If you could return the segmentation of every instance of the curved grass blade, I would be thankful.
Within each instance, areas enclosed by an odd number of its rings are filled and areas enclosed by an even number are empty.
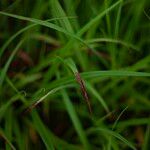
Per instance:
[[[17,95],[13,96],[13,97],[8,100],[10,101],[8,101],[0,107],[0,121],[5,115],[5,113],[6,111],[12,103],[17,101],[20,97],[20,95]]]
[[[12,82],[9,78],[10,77],[6,77],[6,81],[9,85],[18,95],[19,97],[20,95],[20,100],[25,104],[27,104],[27,102],[25,98],[25,97],[20,93],[25,91],[19,91]],[[26,95],[26,93],[23,94]]]
[[[49,23],[45,23],[44,21],[32,18],[25,17],[21,16],[8,13],[0,11],[0,15],[1,14],[12,17],[17,19],[24,20],[39,24],[40,25],[51,28],[55,30],[59,31],[72,37],[78,40],[84,44],[89,48],[96,54],[98,53],[90,46],[80,38],[82,35],[84,33],[94,24],[98,21],[106,14],[110,11],[114,9],[122,0],[121,0],[119,1],[118,1],[114,4],[105,10],[93,19],[82,28],[77,34],[78,35],[74,35],[74,34],[67,31],[60,27],[55,25],[56,24]],[[71,39],[68,44],[69,44],[69,48],[71,44],[72,45],[73,40]],[[68,45],[67,46],[68,48]]]
[[[13,52],[11,54],[5,65],[0,74],[0,78],[1,76],[0,81],[0,89],[2,85],[6,74],[11,62],[12,62],[13,59],[15,55],[21,46],[23,44],[24,40],[21,40],[17,45]]]
[[[117,124],[119,120],[123,114],[128,108],[128,106],[124,108],[119,115],[115,121],[112,127],[112,131],[113,130],[115,129]],[[109,139],[108,149],[111,150],[112,140],[112,136],[110,136]]]
[[[108,8],[106,9],[102,12],[96,16],[96,17],[91,20],[85,25],[79,30],[81,31],[78,31],[76,35],[78,36],[76,37],[80,37],[89,29],[102,18],[109,12],[115,8],[116,6],[120,4],[122,0],[120,0],[118,1]],[[67,53],[72,47],[74,41],[72,38],[68,43],[63,50],[65,50],[61,53],[64,54],[62,53]],[[91,49],[93,53],[98,56],[99,55],[96,50],[92,47],[90,46],[85,42],[84,44],[89,48],[90,48],[90,51]]]
[[[104,76],[102,77],[109,77],[107,76],[112,77],[126,77],[124,76],[128,77],[126,76],[142,77],[150,77],[150,73],[143,72],[139,72],[127,71],[122,70],[114,71],[116,70],[112,71],[114,70],[110,71],[97,71],[89,72],[81,73],[81,74],[83,77],[84,78],[100,77]]]
[[[3,54],[5,50],[8,46],[17,36],[26,31],[29,29],[30,29],[38,25],[40,25],[35,23],[30,25],[29,25],[23,28],[17,32],[6,41],[6,44],[5,42],[1,49],[0,54],[0,59]],[[67,18],[65,17],[62,17],[58,18],[54,18],[46,20],[45,21],[45,22],[57,20]],[[74,18],[72,17],[66,17],[69,18]]]
[[[126,42],[119,39],[107,38],[96,38],[94,39],[90,39],[86,41],[86,42],[90,44],[91,43],[100,42],[104,42],[113,43],[120,44],[126,47],[131,48],[135,50],[139,51],[139,48],[132,44]]]
[[[34,108],[45,99],[50,95],[55,93],[60,90],[68,87],[71,87],[73,85],[63,85],[65,86],[60,86],[51,90],[45,95],[38,100],[36,101],[24,111],[26,112],[24,113],[29,112]]]
[[[135,119],[131,119],[123,121],[118,122],[117,126],[118,128],[122,128],[130,126],[135,126],[142,125],[146,125],[150,124],[150,118],[137,118]]]
[[[100,78],[105,77],[150,77],[150,73],[143,72],[139,72],[129,71],[117,70],[119,71],[97,71],[85,72],[81,73],[81,77],[84,79],[98,78],[102,77]],[[66,84],[72,83],[75,82],[74,76],[73,75],[71,76],[65,77],[57,80],[51,83],[52,84],[47,87],[52,88]]]
[[[61,27],[58,26],[52,23],[46,22],[45,21],[33,18],[26,17],[18,15],[16,15],[0,11],[0,14],[14,18],[21,20],[27,21],[38,24],[39,25],[41,25],[55,30],[61,32],[74,38],[82,43],[88,47],[91,48],[88,44],[83,41],[85,40],[83,40],[79,37],[77,37],[79,36],[69,32]]]
[[[35,26],[37,24],[33,24],[31,25],[30,25],[20,30],[12,36],[6,41],[6,44],[5,42],[1,49],[0,54],[0,59],[8,45],[19,35],[29,29]]]
[[[100,132],[98,131],[105,133],[103,134],[108,134],[112,136],[113,136],[121,141],[131,148],[131,149],[136,150],[135,146],[127,140],[122,136],[119,134],[113,131],[103,128],[92,128],[94,129],[90,129],[89,132],[89,133],[98,132]]]

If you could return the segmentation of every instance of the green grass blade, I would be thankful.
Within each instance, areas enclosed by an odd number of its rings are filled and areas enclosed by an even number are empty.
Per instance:
[[[106,9],[94,18],[83,27],[78,33],[78,35],[82,36],[80,35],[82,35],[90,28],[103,17],[109,12],[112,10],[121,3],[122,0],[120,0],[118,1],[111,6]]]
[[[118,71],[113,70],[115,71],[97,71],[89,72],[81,73],[81,74],[83,77],[84,78],[100,77],[126,77],[130,76],[137,77],[150,77],[150,73],[139,72],[127,71],[121,70],[123,71],[119,70],[121,71],[118,70]]]
[[[116,19],[115,28],[115,37],[118,37],[119,29],[120,22],[121,12],[122,8],[123,0],[122,0],[119,6]]]
[[[108,11],[106,14],[106,20],[108,33],[109,35],[111,32],[111,28],[110,19],[110,15]],[[104,0],[105,6],[105,8],[106,10],[109,5],[109,1],[108,0]]]
[[[71,85],[63,85],[65,86],[60,86],[51,90],[46,94],[40,98],[40,99],[35,101],[29,106],[29,110],[31,110],[44,100],[49,96],[53,94],[62,89],[73,86]]]
[[[106,103],[99,93],[96,91],[94,87],[92,87],[92,85],[88,82],[86,80],[86,86],[89,91],[95,96],[102,106],[103,106],[107,113],[109,113],[109,109]]]
[[[7,76],[6,81],[11,88],[16,92],[19,97],[20,95],[20,100],[25,104],[26,104],[26,100],[25,97],[21,94],[22,90],[21,93],[15,86],[11,80],[10,80]]]
[[[4,44],[1,49],[0,54],[0,59],[3,54],[5,50],[12,41],[19,35],[29,29],[35,26],[37,24],[33,24],[31,25],[30,25],[20,30],[8,39]]]
[[[150,124],[149,122],[145,135],[144,142],[142,148],[142,150],[149,150],[150,148],[149,142],[150,140]]]
[[[2,85],[5,78],[7,72],[10,65],[10,64],[15,56],[17,52],[21,46],[23,44],[24,40],[21,40],[17,45],[16,47],[11,54],[4,67],[2,70],[1,74],[0,72],[0,78],[1,76],[0,81],[0,89]]]
[[[131,126],[145,125],[146,125],[150,124],[150,118],[134,118],[136,119],[131,119],[123,121],[119,121],[117,125],[118,128],[121,128]]]
[[[61,6],[58,0],[50,0],[50,3],[52,7],[52,11],[55,17],[66,17],[66,13],[65,12]],[[59,22],[63,28],[70,32],[71,33],[73,33],[74,32],[72,27],[68,19],[67,18],[63,20],[60,20]]]
[[[11,143],[13,141],[12,136],[13,131],[12,133],[13,130],[12,127],[13,129],[13,113],[11,107],[7,112],[7,118],[5,118],[6,123],[5,124],[5,134]],[[11,150],[10,146],[7,144],[6,145],[6,150]]]
[[[70,117],[77,132],[79,136],[81,141],[83,144],[85,149],[88,150],[89,148],[89,144],[86,136],[83,130],[80,122],[78,117],[77,116],[77,115],[74,109],[73,105],[70,100],[70,99],[65,90],[61,90],[63,91],[61,92],[63,97],[64,102],[66,106],[66,108]]]
[[[127,71],[119,70],[121,71],[117,70],[119,71],[97,71],[85,72],[81,73],[81,77],[84,79],[100,78],[109,77],[150,77],[150,73],[141,72]],[[51,85],[47,86],[50,88],[52,88],[66,84],[72,83],[75,82],[74,75],[71,76],[62,78],[52,82]]]
[[[2,130],[1,128],[0,131],[0,135],[10,147],[12,150],[16,150],[16,149],[12,144],[8,138],[6,136]]]
[[[16,138],[17,144],[18,149],[21,150],[26,150],[27,148],[26,144],[27,146],[25,138],[25,134],[20,130],[19,124],[15,119],[14,128],[14,133]]]
[[[73,35],[62,28],[52,23],[46,22],[45,21],[33,18],[26,17],[18,15],[16,15],[4,12],[0,11],[0,14],[11,17],[21,20],[24,20],[34,23],[47,27],[51,28],[58,31],[62,32],[66,34],[68,34],[72,36]]]
[[[17,32],[6,41],[3,45],[0,52],[0,59],[3,54],[5,50],[12,41],[18,36],[24,32],[40,24],[35,23],[30,25],[29,25],[23,28]],[[62,17],[58,18],[54,18],[46,20],[45,22],[58,20],[61,19],[59,20],[64,19],[66,18],[66,17]],[[74,18],[72,17],[67,17],[68,18]]]
[[[89,48],[95,53],[97,52],[89,45],[83,40],[78,36],[78,34],[76,35],[70,32],[69,32],[63,28],[56,25],[52,23],[46,22],[45,21],[33,18],[26,17],[18,15],[16,15],[0,11],[0,14],[11,17],[21,20],[23,20],[38,24],[39,25],[47,27],[55,30],[70,36],[71,37],[79,41],[83,44],[87,46]]]
[[[74,62],[71,58],[69,58],[65,60],[64,63],[71,69],[74,74],[78,72],[77,68]]]
[[[112,43],[120,44],[128,48],[133,48],[131,49],[135,50],[139,51],[139,48],[136,46],[127,42],[123,41],[119,39],[107,38],[97,38],[95,39],[88,39],[86,42],[90,44],[91,43],[103,42]]]
[[[125,107],[121,112],[115,121],[112,127],[112,129],[113,131],[116,127],[119,120],[123,114],[127,109],[129,107]],[[110,136],[109,140],[108,149],[111,150],[112,140],[112,136]]]
[[[75,8],[75,3],[77,3],[73,0],[66,0],[68,1],[64,1],[65,6],[67,14],[71,16],[77,16]],[[79,26],[78,19],[74,19],[76,20],[71,20],[71,24],[77,31],[79,28]]]
[[[52,142],[52,137],[48,133],[47,129],[42,122],[37,112],[35,111],[32,112],[32,117],[34,125],[36,129],[44,143],[47,149],[48,150],[55,150],[54,146]]]
[[[69,32],[66,30],[52,23],[46,22],[45,21],[33,18],[26,17],[18,15],[16,15],[0,11],[0,14],[3,15],[7,16],[21,20],[23,20],[38,24],[39,25],[47,27],[63,33],[72,37],[78,40],[83,43],[87,46],[88,46],[83,40],[74,34]]]
[[[103,132],[104,134],[108,134],[118,139],[124,143],[131,148],[131,149],[136,150],[135,146],[127,140],[122,136],[119,134],[113,131],[103,128],[94,128],[89,131],[90,133],[97,132]]]

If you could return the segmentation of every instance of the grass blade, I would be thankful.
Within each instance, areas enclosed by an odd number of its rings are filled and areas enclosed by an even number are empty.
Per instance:
[[[0,135],[6,142],[8,144],[12,150],[16,150],[16,149],[5,135],[3,131],[0,129]]]
[[[80,139],[84,146],[84,148],[88,150],[89,148],[89,146],[87,138],[82,128],[79,120],[74,109],[73,105],[70,100],[70,99],[65,90],[61,90],[63,91],[61,92],[63,97],[64,102],[66,106],[66,108],[70,117],[77,132],[80,138]]]
[[[27,26],[23,28],[17,32],[6,41],[3,45],[0,52],[0,59],[3,54],[5,50],[12,41],[18,36],[24,32],[40,24],[34,23],[32,24]],[[46,20],[45,21],[45,22],[59,20],[67,18],[75,18],[73,17],[61,17],[59,18],[54,18]]]
[[[82,35],[90,28],[103,17],[109,12],[112,10],[121,3],[122,0],[120,0],[118,1],[111,6],[106,9],[101,13],[94,18],[83,27],[78,33],[78,35],[82,36],[80,35]]]
[[[95,96],[104,108],[105,109],[107,113],[109,113],[109,109],[107,105],[104,100],[100,95],[95,89],[96,88],[92,87],[92,85],[88,82],[86,80],[86,86],[89,91]]]
[[[27,108],[25,112],[26,112],[30,111],[34,108],[40,103],[44,100],[49,96],[52,94],[53,94],[58,91],[64,88],[72,86],[70,85],[63,85],[65,86],[60,86],[51,90],[46,94],[38,100],[36,101],[31,105]]]
[[[104,134],[108,134],[112,136],[113,136],[121,141],[131,148],[131,149],[136,150],[135,146],[123,137],[119,134],[113,131],[103,128],[94,128],[89,131],[90,133],[97,132],[103,132]]]
[[[119,39],[107,38],[98,38],[94,39],[90,39],[86,41],[86,42],[90,44],[90,43],[101,42],[113,43],[120,44],[126,47],[131,48],[134,50],[140,51],[139,50],[139,48],[134,45],[127,42],[123,41]]]
[[[15,55],[21,46],[23,44],[24,40],[21,40],[17,45],[13,52],[11,54],[4,67],[2,70],[2,72],[0,72],[0,77],[1,75],[0,82],[0,89],[2,85],[5,78],[6,74],[11,62],[12,62],[13,59]]]
[[[47,129],[42,122],[37,112],[34,110],[32,113],[32,117],[34,125],[36,129],[43,141],[47,149],[48,150],[55,150],[54,146],[52,142],[52,138],[48,133]]]
[[[139,72],[129,71],[117,70],[119,71],[97,71],[85,72],[81,73],[81,77],[84,79],[100,78],[109,77],[150,77],[150,73],[143,72]],[[52,88],[66,84],[72,83],[76,82],[75,81],[73,74],[72,76],[62,78],[52,82],[51,85],[47,86],[50,88]]]
[[[145,134],[144,143],[142,147],[142,150],[149,150],[150,148],[149,142],[150,140],[150,123],[149,123]]]
[[[87,46],[90,47],[90,46],[86,44],[83,40],[76,35],[72,33],[71,33],[64,29],[52,23],[46,22],[45,21],[33,18],[26,17],[18,15],[16,15],[0,11],[0,14],[14,18],[21,20],[27,21],[38,24],[39,25],[41,25],[55,30],[61,32],[74,38],[78,40]]]

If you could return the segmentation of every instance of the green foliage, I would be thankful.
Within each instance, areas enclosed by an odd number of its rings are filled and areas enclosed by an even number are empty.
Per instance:
[[[148,7],[149,5],[149,0],[105,0],[101,1],[97,0],[44,0],[32,1],[28,0],[24,1],[18,0],[14,1],[2,0],[0,3],[0,103],[0,149],[13,150],[17,149],[22,150],[30,149],[67,150],[116,150],[137,149],[148,150],[150,137],[150,120],[149,116],[150,104],[149,98],[150,94],[149,88],[150,84],[150,69],[149,28],[150,28]]]

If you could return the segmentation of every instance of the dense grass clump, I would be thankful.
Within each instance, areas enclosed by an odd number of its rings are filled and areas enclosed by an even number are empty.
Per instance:
[[[150,79],[149,81],[150,73],[150,13],[148,0],[31,0],[1,0],[0,3],[0,149],[27,150],[33,149],[38,150],[46,149],[51,150],[121,150],[135,149],[149,150],[150,132],[150,120],[149,116],[150,106]]]

